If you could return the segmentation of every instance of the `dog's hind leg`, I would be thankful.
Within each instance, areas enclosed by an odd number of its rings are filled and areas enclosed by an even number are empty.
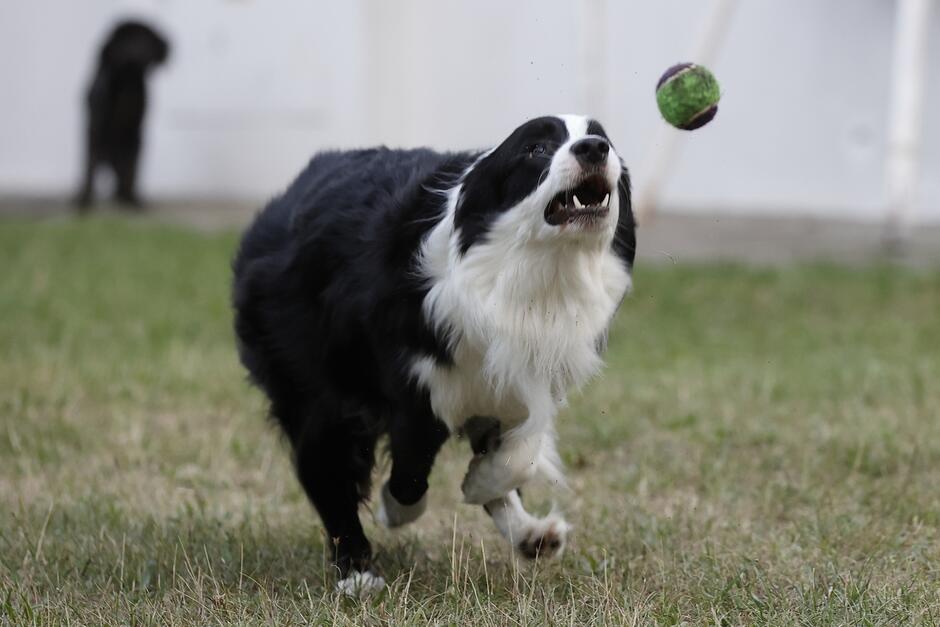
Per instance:
[[[296,450],[297,471],[301,483],[322,520],[332,547],[333,560],[341,579],[337,585],[339,590],[351,596],[361,596],[384,587],[384,580],[371,570],[372,550],[362,528],[358,513],[359,503],[368,495],[368,482],[374,460],[375,435],[358,435],[353,432],[354,426],[330,416],[331,421],[301,435]]]
[[[437,453],[450,434],[448,428],[434,416],[429,406],[395,414],[390,425],[390,444],[392,459],[391,476],[383,487],[377,518],[386,527],[393,528],[412,522],[425,512],[429,476]]]

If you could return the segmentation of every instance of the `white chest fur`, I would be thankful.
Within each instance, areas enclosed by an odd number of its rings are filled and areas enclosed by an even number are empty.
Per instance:
[[[513,239],[499,237],[498,228],[513,228],[512,224],[495,226],[497,232],[488,242],[471,247],[464,256],[457,254],[456,237],[445,221],[432,232],[423,250],[423,270],[432,285],[424,304],[426,315],[446,338],[455,360],[453,366],[441,366],[430,357],[417,359],[412,369],[419,382],[429,390],[434,411],[454,431],[473,415],[493,416],[511,428],[536,415],[549,422],[568,391],[585,383],[602,366],[597,346],[630,283],[630,274],[603,240],[589,246],[582,241],[530,242],[523,246],[499,244]]]

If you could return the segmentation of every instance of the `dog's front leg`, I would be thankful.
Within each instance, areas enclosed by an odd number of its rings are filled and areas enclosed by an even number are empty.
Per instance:
[[[549,436],[543,433],[516,435],[512,431],[502,436],[496,429],[495,436],[492,431],[487,434],[482,450],[474,455],[462,485],[463,496],[467,503],[483,505],[495,500],[501,499],[533,478],[539,470],[543,449]]]
[[[528,410],[528,418],[516,427],[501,433],[499,421],[494,421],[495,425],[482,440],[492,440],[495,429],[496,444],[480,449],[481,436],[470,433],[471,440],[477,440],[474,450],[475,454],[462,485],[465,502],[482,505],[506,496],[539,474],[555,484],[564,483],[556,450],[553,422],[556,411],[555,401],[545,386],[533,385],[522,386],[528,390],[523,401]]]
[[[528,559],[557,557],[563,552],[570,527],[561,515],[554,511],[542,518],[538,518],[528,513],[523,506],[519,490],[513,490],[508,495],[485,504],[484,508],[491,517],[502,536],[521,554]]]
[[[502,498],[534,477],[538,469],[538,460],[543,438],[542,434],[520,437],[514,437],[510,434],[501,438],[498,448],[473,456],[462,486],[465,502],[480,505]]]
[[[570,527],[559,513],[553,512],[542,518],[531,515],[524,508],[519,489],[512,489],[505,495],[487,502],[483,506],[492,519],[500,534],[522,555],[531,559],[538,557],[546,558],[560,555],[564,549]],[[491,418],[476,418],[465,425],[464,432],[470,441],[475,457],[470,468],[478,468],[487,454],[493,453],[502,446],[499,422]],[[542,466],[541,471],[551,477],[553,473],[560,479],[560,472],[553,437],[543,441],[539,459]],[[546,465],[553,467],[547,470]]]

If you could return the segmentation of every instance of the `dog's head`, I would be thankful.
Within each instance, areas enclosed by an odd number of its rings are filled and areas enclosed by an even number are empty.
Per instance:
[[[610,243],[620,227],[628,226],[632,237],[633,220],[630,203],[629,179],[625,168],[600,123],[582,116],[548,116],[530,120],[519,127],[497,147],[483,154],[464,177],[455,212],[455,227],[459,229],[461,249],[464,253],[476,243],[497,237],[510,238],[516,243],[544,241],[562,241],[592,243]],[[628,258],[632,263],[632,249]]]
[[[106,42],[101,52],[100,60],[102,65],[110,69],[123,70],[132,70],[144,72],[167,61],[170,47],[166,39],[149,26],[141,22],[131,21],[125,21],[117,25]]]

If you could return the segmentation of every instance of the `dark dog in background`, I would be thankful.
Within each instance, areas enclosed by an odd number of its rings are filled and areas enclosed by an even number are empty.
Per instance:
[[[136,189],[137,170],[142,141],[142,128],[147,106],[147,77],[151,69],[163,63],[169,55],[169,43],[149,25],[135,21],[125,21],[118,24],[106,40],[100,52],[97,70],[87,95],[87,128],[84,178],[77,199],[78,207],[87,208],[93,202],[95,175],[100,165],[112,169],[116,179],[115,200],[124,205],[139,206],[141,202]]]

